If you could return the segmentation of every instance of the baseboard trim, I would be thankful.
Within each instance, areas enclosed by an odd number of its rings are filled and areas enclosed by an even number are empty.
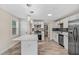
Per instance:
[[[11,45],[7,48],[0,52],[0,56],[1,55],[9,49],[18,43],[20,42],[19,41],[15,42],[15,43]]]

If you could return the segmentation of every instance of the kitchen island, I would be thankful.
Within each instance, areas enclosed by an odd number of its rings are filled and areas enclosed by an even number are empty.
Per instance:
[[[15,40],[20,40],[21,42],[21,55],[37,55],[38,53],[38,39],[37,35],[33,34],[26,34],[24,35],[23,35],[18,38],[14,39]]]

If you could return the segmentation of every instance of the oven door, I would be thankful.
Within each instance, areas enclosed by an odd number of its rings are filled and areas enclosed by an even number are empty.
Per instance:
[[[59,34],[58,38],[59,36],[59,41],[58,39],[59,42],[59,46],[60,44],[63,48],[64,46],[64,36],[61,34]]]

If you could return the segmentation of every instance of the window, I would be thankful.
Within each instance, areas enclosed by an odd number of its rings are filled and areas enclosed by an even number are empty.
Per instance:
[[[19,35],[19,20],[15,18],[12,18],[12,37],[15,37]]]
[[[16,35],[16,21],[12,20],[12,35]]]

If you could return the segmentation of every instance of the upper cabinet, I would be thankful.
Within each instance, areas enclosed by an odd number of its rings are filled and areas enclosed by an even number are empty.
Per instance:
[[[70,16],[66,18],[60,20],[56,22],[58,25],[62,23],[63,23],[63,28],[68,28],[68,21],[78,20],[79,18],[79,13],[78,12],[77,14]]]
[[[62,19],[56,22],[57,26],[57,28],[60,28],[61,26],[61,24],[63,24],[63,28],[68,28],[68,24],[69,16],[68,18]]]
[[[63,28],[68,28],[68,23],[69,17],[64,19],[63,20]]]

